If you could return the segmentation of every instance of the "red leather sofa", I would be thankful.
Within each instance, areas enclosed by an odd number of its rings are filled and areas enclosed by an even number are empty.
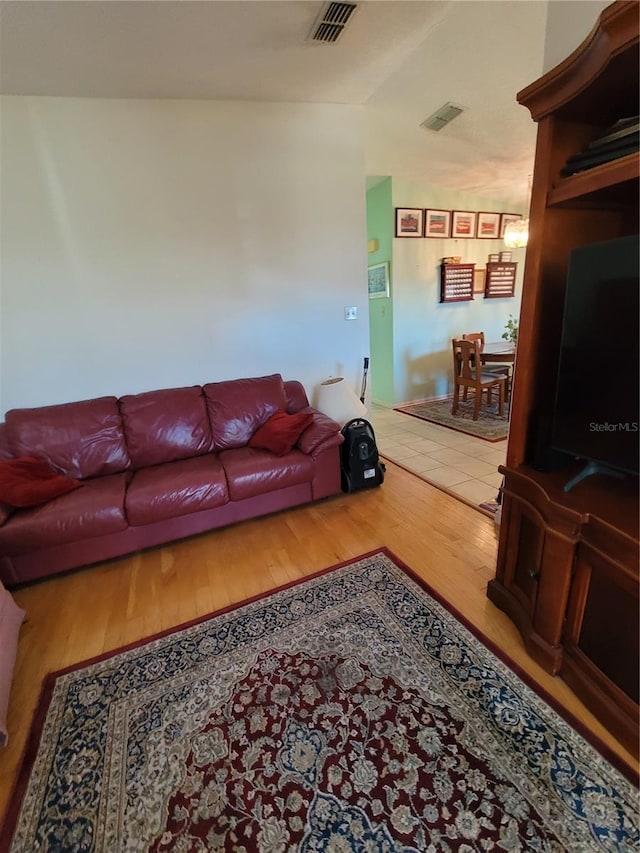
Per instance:
[[[13,509],[3,506],[0,515],[0,580],[11,586],[336,494],[340,491],[340,425],[311,407],[302,384],[275,375],[225,381],[198,386],[159,390],[120,397],[106,397],[39,408],[10,410],[0,426],[0,460],[33,456],[46,461],[56,472],[81,481],[81,486],[39,506]],[[281,455],[248,445],[257,429],[278,412],[294,413],[309,412],[313,419],[290,451]]]

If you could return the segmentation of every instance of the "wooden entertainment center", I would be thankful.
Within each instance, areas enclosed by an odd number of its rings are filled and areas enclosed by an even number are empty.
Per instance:
[[[564,61],[517,95],[539,126],[531,196],[530,235],[526,258],[506,466],[499,468],[504,476],[503,509],[496,577],[488,584],[487,596],[517,624],[531,656],[550,673],[559,674],[626,748],[638,756],[639,602],[638,478],[631,476],[619,480],[596,474],[565,494],[562,487],[580,467],[557,463],[550,440],[569,254],[573,248],[638,233],[639,157],[634,152],[565,178],[560,175],[568,160],[622,118],[639,114],[638,2],[623,0],[605,8],[588,39]],[[624,365],[613,363],[611,371],[625,370]]]

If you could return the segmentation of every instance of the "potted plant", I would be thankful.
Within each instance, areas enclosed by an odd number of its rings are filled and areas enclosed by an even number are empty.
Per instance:
[[[518,331],[518,319],[510,314],[505,326],[505,330],[502,335],[502,338],[515,345],[517,343]]]

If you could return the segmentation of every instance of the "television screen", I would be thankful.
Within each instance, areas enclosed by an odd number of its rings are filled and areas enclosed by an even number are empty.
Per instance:
[[[553,448],[607,469],[637,474],[639,459],[638,407],[639,403],[639,282],[640,247],[638,235],[573,249],[568,269],[552,438]]]

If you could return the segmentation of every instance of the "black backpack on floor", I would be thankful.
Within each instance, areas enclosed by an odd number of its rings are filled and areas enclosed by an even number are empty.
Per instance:
[[[341,430],[344,440],[341,446],[341,462],[342,484],[343,491],[350,492],[380,486],[384,480],[385,465],[380,462],[373,429],[370,423],[363,419],[357,418],[347,422]]]

